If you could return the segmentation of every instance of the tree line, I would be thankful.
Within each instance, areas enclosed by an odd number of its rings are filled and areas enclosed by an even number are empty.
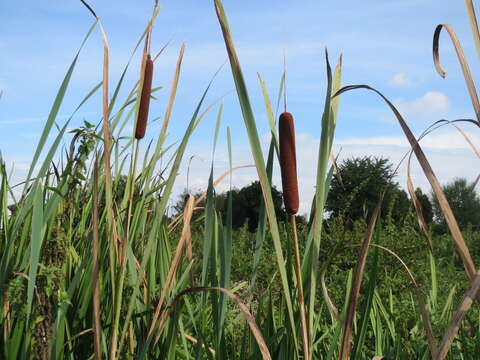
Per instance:
[[[366,156],[346,159],[339,164],[337,172],[332,178],[329,194],[326,201],[326,208],[325,218],[332,219],[342,217],[346,224],[352,224],[359,220],[367,221],[379,201],[381,192],[385,190],[381,213],[381,218],[400,225],[412,209],[410,197],[395,180],[395,169],[389,158]],[[227,199],[231,194],[233,201],[233,228],[237,229],[246,225],[250,232],[254,232],[257,228],[262,199],[261,185],[255,181],[244,187],[217,194],[215,198],[217,210],[222,214],[226,213]],[[461,228],[464,229],[470,226],[476,229],[480,223],[480,199],[475,189],[476,182],[470,184],[465,178],[458,178],[442,186],[446,196]],[[425,193],[418,187],[414,192],[421,205],[423,215],[425,220],[436,233],[444,233],[448,231],[440,206],[433,193]],[[279,221],[285,221],[287,217],[283,205],[282,192],[272,185],[272,195],[277,216]],[[173,213],[178,215],[183,209],[185,192],[173,207]],[[305,223],[309,220],[301,215],[297,217],[300,223]]]

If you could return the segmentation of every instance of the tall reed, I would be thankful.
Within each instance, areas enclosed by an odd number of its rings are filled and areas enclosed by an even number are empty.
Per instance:
[[[296,151],[294,122],[292,114],[283,111],[279,118],[279,157],[281,173],[284,203],[287,214],[290,216],[294,246],[295,268],[301,323],[301,332],[303,345],[304,359],[310,360],[310,351],[308,333],[308,324],[306,318],[303,284],[298,236],[295,216],[299,208],[299,199],[297,174]]]

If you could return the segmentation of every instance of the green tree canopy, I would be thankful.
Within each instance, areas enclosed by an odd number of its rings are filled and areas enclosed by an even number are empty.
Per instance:
[[[215,200],[215,209],[225,216],[227,209],[227,200],[230,192],[232,196],[232,228],[237,229],[247,223],[249,232],[256,231],[258,224],[261,206],[263,199],[262,190],[259,181],[255,181],[250,184],[239,189],[235,189],[216,195]],[[283,205],[283,197],[282,192],[278,190],[274,185],[271,188],[274,206],[278,220],[282,221],[286,219],[285,211]],[[187,194],[186,191],[179,196],[179,200],[172,207],[174,217],[182,212]],[[303,224],[305,221],[302,216],[298,221]],[[200,208],[204,206],[204,202],[199,204]],[[195,197],[201,196],[198,192]],[[196,217],[194,213],[194,218]]]
[[[421,205],[423,216],[426,223],[432,223],[433,219],[433,209],[432,204],[427,194],[423,193],[421,189],[418,187],[415,191],[416,196]]]
[[[469,224],[477,228],[480,223],[480,199],[477,193],[471,184],[469,184],[465,178],[458,178],[453,181],[443,186],[443,190],[458,223],[461,229],[465,229]],[[431,196],[433,199],[433,212],[435,220],[439,227],[440,231],[447,231],[447,226],[441,209],[438,201],[432,192]]]
[[[372,213],[378,202],[382,191],[388,186],[387,192],[384,199],[382,209],[382,218],[389,216],[396,222],[400,221],[404,218],[408,211],[410,206],[410,201],[405,191],[401,189],[398,184],[392,180],[393,174],[393,165],[387,158],[366,156],[368,157],[356,157],[344,160],[339,166],[340,177],[333,177],[326,205],[326,210],[330,212],[330,215],[335,217],[341,215],[345,216],[346,220],[354,221],[360,219],[368,219]]]
[[[233,220],[232,228],[237,229],[241,227],[246,223],[248,224],[248,230],[252,232],[256,231],[259,219],[261,205],[263,201],[262,189],[259,181],[255,181],[250,184],[240,189],[231,189],[233,202],[232,214]],[[274,185],[271,188],[274,207],[279,220],[285,220],[285,211],[283,207],[283,197],[282,192],[278,190]],[[217,209],[222,212],[226,212],[226,200],[230,192],[226,192],[217,196]]]

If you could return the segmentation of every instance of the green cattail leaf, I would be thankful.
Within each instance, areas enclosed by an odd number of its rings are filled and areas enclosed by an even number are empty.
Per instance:
[[[179,146],[176,151],[169,175],[165,182],[160,202],[156,207],[155,212],[158,219],[153,223],[159,225],[164,221],[164,215],[178,172],[186,148],[189,140],[196,126],[201,119],[198,118],[200,110],[207,94],[218,72],[217,72],[212,79],[205,90],[195,110]],[[136,297],[139,292],[140,279],[134,287],[133,293],[128,303],[124,324],[126,325],[122,328],[119,344],[123,345],[127,332],[129,323],[133,314]],[[145,248],[145,254],[140,265],[142,271],[145,271],[150,255],[154,243],[157,239],[153,231],[147,241]],[[153,171],[156,160],[150,163],[149,168],[145,169],[145,175],[148,179]],[[161,156],[161,152],[157,152],[158,148],[152,156],[152,159],[157,159]],[[142,348],[146,351],[147,344]]]
[[[36,279],[41,250],[45,228],[44,226],[43,207],[43,188],[39,180],[37,183],[34,192],[33,201],[32,222],[31,235],[29,269],[29,275],[27,293],[27,325],[31,314],[34,290],[36,285]]]
[[[231,165],[233,164],[232,159],[232,149],[231,134],[230,127],[227,127],[227,144],[228,148],[229,164],[230,170],[233,166]],[[230,172],[230,184],[231,186],[231,181],[232,175]]]
[[[219,287],[230,289],[231,266],[232,260],[232,242],[233,232],[232,228],[233,218],[233,208],[232,181],[231,182],[232,175],[230,171],[230,191],[227,198],[227,208],[225,225],[220,227],[219,247],[220,263],[220,272]],[[217,335],[217,339],[220,349],[222,349],[222,337],[224,330],[223,330],[225,322],[227,310],[227,298],[225,294],[221,293],[219,297],[219,327]],[[232,169],[232,158],[230,132],[228,127],[227,129],[227,137],[229,157],[229,168]],[[220,123],[219,119],[216,123]]]
[[[286,80],[286,71],[284,70],[282,74],[281,81],[280,80],[279,90],[277,98],[276,108],[275,119],[279,118],[278,117],[278,113],[280,108],[281,100],[283,95],[286,91],[286,84],[285,86]]]
[[[367,329],[369,322],[374,300],[374,296],[378,272],[378,255],[379,249],[376,247],[373,252],[373,265],[370,269],[369,274],[369,280],[366,289],[366,299],[359,313],[361,317],[360,320],[359,330],[356,334],[353,343],[354,345],[352,351],[353,359],[361,358],[363,347],[367,334]],[[374,243],[378,243],[380,236],[380,227],[378,224],[377,226]],[[376,322],[380,322],[379,318]]]
[[[264,80],[259,73],[258,76],[260,83],[264,100],[267,117],[271,133],[274,140],[275,149],[278,157],[279,152],[278,143],[278,136],[276,126],[276,118],[273,113],[271,101],[266,85]],[[281,93],[281,88],[280,91]]]
[[[334,119],[332,115],[331,101],[332,89],[332,76],[330,64],[328,58],[328,54],[326,51],[327,83],[327,89],[325,101],[325,105],[321,125],[322,123],[321,137],[318,157],[315,200],[315,210],[313,222],[313,247],[310,253],[311,263],[310,281],[309,302],[308,314],[309,318],[309,323],[313,323],[315,312],[316,291],[317,287],[318,267],[318,256],[320,248],[323,219],[324,206],[328,189],[326,187],[328,163],[333,139]],[[310,332],[310,339],[315,336]]]
[[[223,103],[222,103],[219,108],[217,115],[216,123],[215,128],[213,145],[212,158],[212,167],[213,165],[214,158],[216,147],[217,141],[222,118],[223,109],[224,107]]]
[[[282,251],[281,241],[272,198],[269,180],[267,174],[259,137],[248,93],[239,62],[225,12],[221,0],[214,1],[218,19],[222,30],[230,62],[234,80],[250,144],[265,202],[272,236],[284,293],[284,299],[286,303],[291,329],[296,328],[294,319],[291,292],[288,283],[284,257]],[[293,337],[296,349],[298,349],[298,341],[296,332],[292,332]]]
[[[258,268],[263,251],[263,244],[266,236],[267,216],[265,202],[262,198],[259,212],[258,225],[257,230],[255,236],[255,249],[252,269],[251,282],[251,292],[255,289]],[[267,175],[270,182],[272,177],[273,168],[274,152],[274,141],[272,138],[270,145],[267,162]]]
[[[336,66],[333,78],[332,94],[334,94],[341,88],[342,68],[342,55],[340,55],[338,62]],[[338,117],[338,113],[340,101],[340,97],[336,97],[331,100],[332,105],[333,119],[333,126],[335,126]]]

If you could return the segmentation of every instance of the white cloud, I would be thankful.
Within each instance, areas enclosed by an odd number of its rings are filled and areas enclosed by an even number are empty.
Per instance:
[[[341,139],[336,142],[339,145],[379,145],[400,146],[404,146],[404,147],[408,146],[408,141],[403,137],[397,136],[392,137],[349,137]]]
[[[404,72],[400,72],[400,73],[395,74],[391,80],[390,79],[390,84],[394,86],[403,87],[407,87],[412,85],[412,81],[410,79]]]
[[[478,169],[479,161],[478,157],[469,150],[463,149],[440,149],[424,148],[426,155],[431,165],[441,184],[447,183],[458,177],[464,177],[472,182],[478,175]],[[407,148],[389,145],[342,145],[342,149],[339,160],[356,156],[375,156],[388,157],[396,167],[406,152]],[[426,192],[430,192],[431,187],[415,157],[413,155],[411,173],[415,187],[419,187]],[[402,188],[406,188],[407,175],[406,162],[403,162],[399,168],[396,180]],[[335,146],[337,152],[341,146]]]
[[[425,137],[420,142],[422,148],[436,149],[439,150],[460,149],[467,150],[472,148],[462,135],[456,130],[449,130],[447,131],[437,132],[431,133]],[[376,137],[348,137],[340,139],[335,143],[339,145],[365,145],[369,146],[373,145],[378,146],[396,146],[405,147],[407,151],[410,146],[405,136],[380,136]],[[477,146],[480,145],[480,135],[475,132],[468,131],[464,131],[465,135]]]
[[[420,117],[426,119],[431,119],[440,116],[445,116],[451,106],[448,99],[444,93],[436,91],[429,91],[422,96],[409,102],[405,102],[402,98],[395,102],[403,116],[412,117]]]
[[[406,119],[414,122],[423,121],[434,121],[447,118],[450,107],[450,102],[447,96],[443,92],[435,91],[428,91],[423,95],[410,101],[407,101],[403,98],[399,98],[393,101],[393,103],[397,108],[402,116]],[[380,120],[387,122],[398,122],[391,112],[387,112],[380,116]]]

